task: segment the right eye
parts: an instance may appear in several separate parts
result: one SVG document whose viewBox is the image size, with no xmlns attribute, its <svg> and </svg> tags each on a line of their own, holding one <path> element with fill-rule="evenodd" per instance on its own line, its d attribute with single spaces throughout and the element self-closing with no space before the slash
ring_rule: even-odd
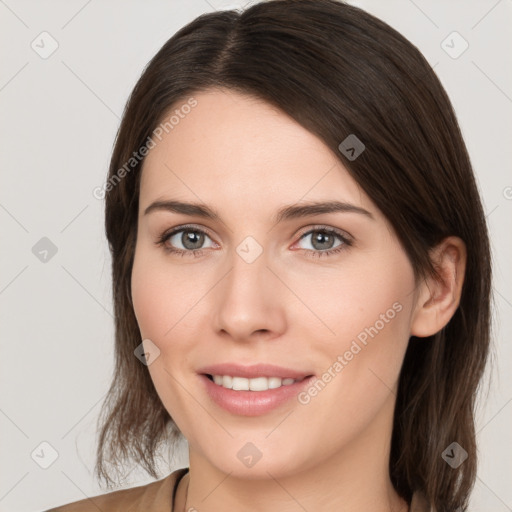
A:
<svg viewBox="0 0 512 512">
<path fill-rule="evenodd" d="M 180 226 L 164 232 L 158 237 L 157 245 L 162 245 L 166 251 L 183 256 L 187 255 L 194 256 L 201 256 L 203 253 L 203 245 L 206 237 L 211 240 L 210 237 L 204 230 L 191 226 Z"/>
</svg>

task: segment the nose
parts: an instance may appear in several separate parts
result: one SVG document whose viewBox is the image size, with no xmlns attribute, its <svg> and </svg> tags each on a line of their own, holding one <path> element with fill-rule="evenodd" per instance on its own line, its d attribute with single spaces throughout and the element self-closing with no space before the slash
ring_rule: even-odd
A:
<svg viewBox="0 0 512 512">
<path fill-rule="evenodd" d="M 213 312 L 212 318 L 213 328 L 218 335 L 238 341 L 248 341 L 258 338 L 272 339 L 284 332 L 286 328 L 286 292 L 282 283 L 276 276 L 265 250 L 253 262 L 241 252 L 233 251 L 230 260 L 231 267 L 215 288 Z"/>
</svg>

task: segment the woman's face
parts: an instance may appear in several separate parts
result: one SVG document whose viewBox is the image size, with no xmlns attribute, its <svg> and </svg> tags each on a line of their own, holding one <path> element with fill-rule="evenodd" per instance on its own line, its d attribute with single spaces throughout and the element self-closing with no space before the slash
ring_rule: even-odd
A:
<svg viewBox="0 0 512 512">
<path fill-rule="evenodd" d="M 194 95 L 197 105 L 184 109 L 147 155 L 141 180 L 137 241 L 132 277 L 133 305 L 146 350 L 150 353 L 149 372 L 163 404 L 189 442 L 191 460 L 246 478 L 291 475 L 320 464 L 339 463 L 355 452 L 368 459 L 388 449 L 398 377 L 413 322 L 416 297 L 413 270 L 388 221 L 346 171 L 339 159 L 315 136 L 286 115 L 259 100 L 233 92 L 216 90 Z M 151 204 L 171 201 L 201 205 L 217 213 L 217 218 L 201 215 L 191 208 L 176 211 Z M 328 201 L 347 204 L 336 211 L 314 210 L 296 216 L 299 207 Z M 256 390 L 229 390 L 211 381 L 202 373 L 218 373 L 227 377 L 216 381 L 242 388 L 248 384 Z M 277 377 L 307 378 L 288 387 Z M 159 245 L 160 236 L 181 227 Z M 258 368 L 254 365 L 276 365 L 281 369 Z M 229 363 L 231 368 L 208 368 Z M 349 135 L 340 133 L 340 142 Z"/>
</svg>

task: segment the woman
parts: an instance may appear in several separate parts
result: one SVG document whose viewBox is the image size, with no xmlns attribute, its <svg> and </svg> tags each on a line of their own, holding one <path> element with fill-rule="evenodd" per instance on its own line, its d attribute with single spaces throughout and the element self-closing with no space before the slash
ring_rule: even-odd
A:
<svg viewBox="0 0 512 512">
<path fill-rule="evenodd" d="M 159 481 L 53 509 L 60 512 L 95 510 L 186 511 L 251 510 L 378 511 L 466 511 L 477 468 L 473 406 L 488 354 L 491 268 L 485 219 L 466 148 L 450 100 L 420 51 L 388 25 L 357 8 L 331 0 L 274 0 L 254 5 L 243 12 L 228 11 L 202 15 L 175 34 L 149 63 L 130 97 L 119 131 L 104 192 L 106 201 L 106 229 L 112 255 L 116 332 L 116 371 L 103 412 L 96 472 L 108 484 L 115 483 L 109 471 L 132 459 L 156 479 L 157 453 L 183 436 L 188 442 L 190 464 Z"/>
</svg>

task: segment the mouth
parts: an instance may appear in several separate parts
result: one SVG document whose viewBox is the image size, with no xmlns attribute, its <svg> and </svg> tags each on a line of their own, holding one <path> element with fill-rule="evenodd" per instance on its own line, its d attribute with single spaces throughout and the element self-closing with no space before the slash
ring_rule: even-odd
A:
<svg viewBox="0 0 512 512">
<path fill-rule="evenodd" d="M 268 377 L 263 376 L 259 377 L 251 378 L 227 375 L 202 374 L 205 376 L 212 382 L 213 382 L 218 386 L 236 391 L 246 391 L 261 392 L 280 388 L 283 386 L 290 386 L 296 383 L 301 382 L 305 379 L 313 376 L 309 375 L 297 379 L 291 378 L 284 378 L 272 376 Z"/>
<path fill-rule="evenodd" d="M 309 374 L 297 378 L 269 376 L 271 377 L 261 376 L 251 378 L 234 375 L 224 375 L 209 373 L 202 373 L 198 375 L 206 395 L 215 405 L 233 415 L 240 416 L 260 416 L 282 407 L 286 404 L 294 403 L 299 406 L 297 395 L 313 382 L 314 375 Z"/>
</svg>

